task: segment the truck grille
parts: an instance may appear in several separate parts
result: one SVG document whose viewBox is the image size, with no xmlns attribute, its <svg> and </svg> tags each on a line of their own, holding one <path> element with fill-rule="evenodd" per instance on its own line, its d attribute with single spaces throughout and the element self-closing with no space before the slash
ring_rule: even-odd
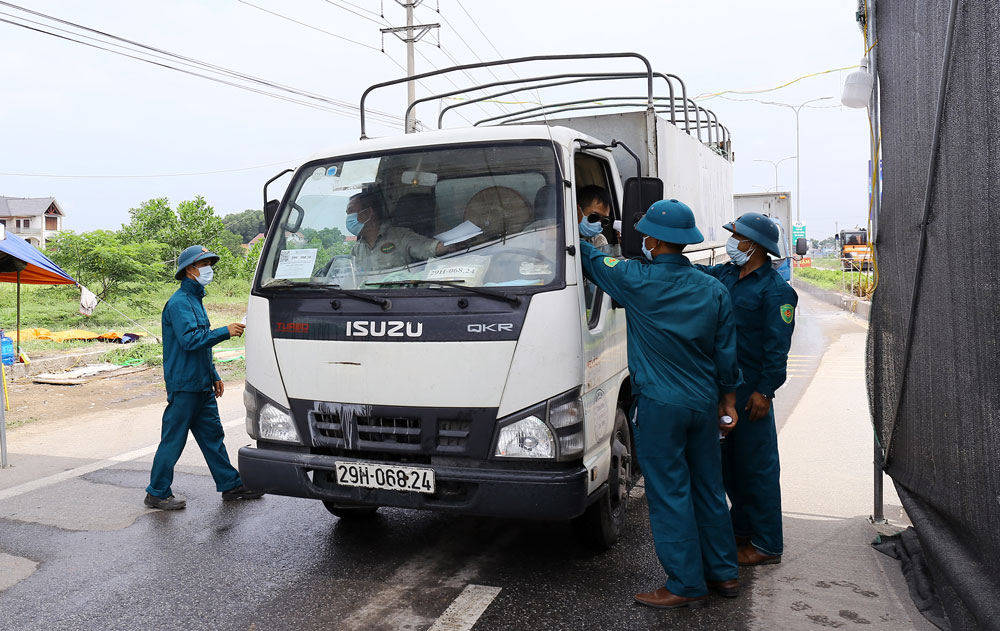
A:
<svg viewBox="0 0 1000 631">
<path fill-rule="evenodd" d="M 353 410 L 345 414 L 332 410 L 309 411 L 310 424 L 314 431 L 314 437 L 318 445 L 343 448 L 417 452 L 425 452 L 424 445 L 430 446 L 430 452 L 460 454 L 467 450 L 471 425 L 470 421 L 462 420 L 398 416 L 382 416 L 359 414 Z"/>
</svg>

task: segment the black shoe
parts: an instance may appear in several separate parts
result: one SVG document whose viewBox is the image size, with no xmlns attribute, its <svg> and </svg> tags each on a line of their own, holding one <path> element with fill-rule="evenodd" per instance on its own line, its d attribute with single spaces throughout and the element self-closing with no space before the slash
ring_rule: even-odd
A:
<svg viewBox="0 0 1000 631">
<path fill-rule="evenodd" d="M 147 493 L 144 502 L 145 506 L 156 509 L 165 510 L 176 510 L 186 508 L 186 502 L 185 498 L 172 495 L 165 498 L 161 498 Z"/>
<path fill-rule="evenodd" d="M 263 491 L 252 490 L 242 484 L 235 488 L 222 492 L 222 500 L 225 501 L 243 500 L 250 499 L 258 499 L 265 495 Z"/>
</svg>

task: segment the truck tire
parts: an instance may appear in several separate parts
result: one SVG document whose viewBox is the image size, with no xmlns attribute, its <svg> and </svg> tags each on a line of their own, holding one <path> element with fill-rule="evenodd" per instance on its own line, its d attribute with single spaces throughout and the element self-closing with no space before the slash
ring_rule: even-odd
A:
<svg viewBox="0 0 1000 631">
<path fill-rule="evenodd" d="M 610 439 L 612 453 L 606 493 L 589 507 L 580 519 L 586 537 L 599 548 L 608 549 L 616 543 L 624 531 L 627 504 L 633 480 L 632 471 L 633 454 L 630 429 L 625 412 L 619 407 L 616 411 L 614 430 Z"/>
<path fill-rule="evenodd" d="M 346 505 L 324 500 L 323 504 L 330 513 L 342 519 L 361 519 L 371 517 L 375 515 L 379 508 L 378 506 Z"/>
</svg>

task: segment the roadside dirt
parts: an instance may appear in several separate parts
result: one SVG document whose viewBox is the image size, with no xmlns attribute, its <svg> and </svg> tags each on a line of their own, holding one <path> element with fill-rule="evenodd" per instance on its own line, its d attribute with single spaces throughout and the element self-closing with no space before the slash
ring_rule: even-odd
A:
<svg viewBox="0 0 1000 631">
<path fill-rule="evenodd" d="M 10 409 L 6 413 L 7 426 L 12 429 L 25 424 L 44 423 L 99 411 L 128 409 L 160 401 L 166 404 L 166 393 L 163 380 L 162 367 L 135 367 L 122 374 L 102 379 L 95 379 L 80 385 L 49 385 L 32 383 L 31 377 L 23 377 L 7 382 Z M 217 368 L 226 385 L 243 382 L 242 371 L 218 364 Z"/>
</svg>

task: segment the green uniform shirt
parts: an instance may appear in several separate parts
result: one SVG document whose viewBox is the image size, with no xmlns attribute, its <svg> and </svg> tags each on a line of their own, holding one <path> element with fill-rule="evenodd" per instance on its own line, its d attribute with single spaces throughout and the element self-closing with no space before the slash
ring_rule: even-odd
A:
<svg viewBox="0 0 1000 631">
<path fill-rule="evenodd" d="M 438 241 L 422 236 L 407 228 L 396 227 L 382 222 L 373 246 L 369 246 L 368 242 L 360 236 L 352 247 L 351 254 L 354 258 L 356 267 L 363 272 L 373 272 L 386 271 L 420 261 L 424 261 L 435 256 Z"/>
</svg>

